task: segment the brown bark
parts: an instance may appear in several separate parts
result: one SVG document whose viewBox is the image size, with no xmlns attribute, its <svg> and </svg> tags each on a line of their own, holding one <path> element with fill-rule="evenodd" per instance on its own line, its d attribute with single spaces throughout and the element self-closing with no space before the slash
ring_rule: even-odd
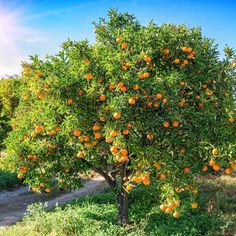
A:
<svg viewBox="0 0 236 236">
<path fill-rule="evenodd" d="M 123 226 L 127 224 L 128 222 L 128 194 L 125 189 L 121 189 L 123 190 L 118 194 L 117 198 L 118 202 L 118 220 L 119 224 Z"/>
</svg>

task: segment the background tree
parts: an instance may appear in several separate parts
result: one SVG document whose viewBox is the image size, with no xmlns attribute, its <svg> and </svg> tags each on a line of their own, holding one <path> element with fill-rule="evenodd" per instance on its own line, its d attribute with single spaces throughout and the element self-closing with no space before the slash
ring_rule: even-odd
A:
<svg viewBox="0 0 236 236">
<path fill-rule="evenodd" d="M 20 79 L 12 78 L 6 78 L 4 79 L 0 79 L 0 148 L 3 148 L 3 140 L 6 138 L 7 134 L 11 129 L 10 123 L 9 122 L 13 115 L 14 111 L 18 104 L 19 100 L 18 94 L 17 90 L 20 85 Z"/>
<path fill-rule="evenodd" d="M 75 188 L 80 185 L 79 173 L 94 170 L 103 176 L 116 194 L 119 207 L 119 224 L 126 224 L 128 220 L 128 193 L 137 185 L 155 185 L 161 192 L 161 209 L 177 218 L 186 204 L 181 201 L 181 196 L 187 192 L 189 196 L 189 205 L 193 208 L 197 208 L 196 195 L 198 191 L 196 176 L 206 174 L 209 167 L 215 171 L 224 170 L 228 175 L 236 166 L 235 160 L 236 146 L 236 129 L 234 103 L 235 69 L 231 66 L 236 57 L 234 51 L 227 47 L 225 60 L 221 61 L 216 46 L 212 40 L 203 37 L 199 28 L 188 28 L 183 25 L 166 24 L 159 26 L 152 22 L 146 26 L 141 26 L 132 15 L 119 13 L 110 9 L 107 20 L 101 19 L 95 24 L 96 42 L 90 45 L 88 41 L 73 42 L 69 40 L 63 44 L 62 50 L 55 56 L 50 57 L 45 61 L 39 60 L 37 56 L 32 57 L 32 63 L 23 67 L 23 84 L 21 90 L 21 100 L 12 123 L 15 128 L 6 140 L 8 156 L 7 165 L 19 173 L 19 178 L 24 177 L 26 182 L 32 186 L 33 191 L 51 192 L 53 177 L 57 178 L 59 187 Z"/>
</svg>

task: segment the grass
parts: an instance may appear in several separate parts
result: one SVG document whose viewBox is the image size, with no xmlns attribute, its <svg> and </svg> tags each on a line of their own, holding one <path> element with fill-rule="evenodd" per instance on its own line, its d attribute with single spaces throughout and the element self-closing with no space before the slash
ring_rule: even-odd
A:
<svg viewBox="0 0 236 236">
<path fill-rule="evenodd" d="M 22 181 L 17 178 L 17 174 L 14 174 L 0 170 L 0 191 L 6 189 L 10 189 L 15 187 L 22 183 Z"/>
<path fill-rule="evenodd" d="M 199 196 L 199 208 L 194 210 L 186 210 L 182 212 L 180 219 L 175 219 L 161 212 L 159 208 L 159 204 L 158 193 L 152 188 L 138 189 L 130 195 L 130 225 L 125 228 L 121 228 L 116 222 L 117 209 L 115 203 L 115 197 L 111 192 L 107 191 L 101 194 L 87 197 L 83 197 L 47 213 L 43 206 L 39 204 L 30 207 L 29 209 L 31 216 L 26 218 L 17 224 L 0 230 L 0 236 L 20 236 L 29 235 L 33 236 L 40 235 L 62 236 L 66 235 L 95 236 L 125 236 L 123 235 L 132 236 L 170 236 L 194 236 L 203 235 L 215 236 L 220 235 L 231 236 L 236 235 L 236 183 L 235 178 L 227 176 L 211 176 L 202 182 L 202 190 Z"/>
</svg>

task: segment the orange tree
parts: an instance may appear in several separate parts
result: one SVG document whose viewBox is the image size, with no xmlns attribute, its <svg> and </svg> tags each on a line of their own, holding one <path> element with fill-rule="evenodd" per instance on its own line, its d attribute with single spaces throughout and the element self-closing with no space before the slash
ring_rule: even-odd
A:
<svg viewBox="0 0 236 236">
<path fill-rule="evenodd" d="M 197 208 L 196 195 L 198 191 L 196 176 L 212 171 L 225 171 L 228 175 L 236 166 L 235 160 L 236 146 L 236 128 L 234 104 L 235 72 L 234 68 L 235 52 L 229 48 L 225 48 L 226 56 L 222 62 L 219 58 L 216 45 L 210 39 L 203 37 L 199 28 L 188 28 L 183 25 L 166 24 L 158 26 L 152 22 L 147 26 L 141 26 L 132 15 L 119 13 L 110 9 L 108 20 L 101 19 L 95 24 L 96 42 L 90 45 L 87 41 L 73 42 L 69 40 L 63 44 L 62 50 L 55 56 L 50 57 L 43 61 L 34 56 L 30 64 L 25 64 L 23 68 L 23 85 L 21 91 L 22 99 L 12 122 L 14 129 L 7 140 L 8 165 L 19 173 L 19 178 L 25 178 L 26 183 L 32 185 L 32 190 L 50 192 L 52 184 L 56 179 L 59 186 L 74 188 L 80 184 L 79 172 L 94 170 L 103 176 L 116 194 L 119 208 L 119 222 L 126 225 L 128 218 L 128 193 L 138 185 L 153 185 L 160 190 L 160 209 L 178 218 L 184 205 L 181 201 L 182 192 L 188 192 L 189 206 Z"/>
</svg>

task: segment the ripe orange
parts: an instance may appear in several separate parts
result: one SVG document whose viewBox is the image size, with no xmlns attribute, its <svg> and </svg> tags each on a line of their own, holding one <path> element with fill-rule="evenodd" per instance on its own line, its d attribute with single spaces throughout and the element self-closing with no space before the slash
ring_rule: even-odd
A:
<svg viewBox="0 0 236 236">
<path fill-rule="evenodd" d="M 172 210 L 170 207 L 167 207 L 165 211 L 165 213 L 170 214 Z"/>
<path fill-rule="evenodd" d="M 123 149 L 120 151 L 122 156 L 127 156 L 128 154 L 128 150 L 124 149 Z"/>
<path fill-rule="evenodd" d="M 96 123 L 93 127 L 93 130 L 96 131 L 100 130 L 101 128 L 101 126 L 97 124 Z"/>
<path fill-rule="evenodd" d="M 151 62 L 151 58 L 152 57 L 148 56 L 144 58 L 145 62 Z"/>
<path fill-rule="evenodd" d="M 94 139 L 100 139 L 102 137 L 101 133 L 95 133 L 94 137 L 96 138 Z"/>
<path fill-rule="evenodd" d="M 136 83 L 133 87 L 134 90 L 138 90 L 139 89 L 139 85 L 137 84 Z"/>
<path fill-rule="evenodd" d="M 168 102 L 168 99 L 165 98 L 161 101 L 165 104 Z"/>
<path fill-rule="evenodd" d="M 106 122 L 104 121 L 106 120 L 105 117 L 101 117 L 98 119 L 102 122 Z"/>
<path fill-rule="evenodd" d="M 126 135 L 130 134 L 129 133 L 129 130 L 127 129 L 125 130 L 123 130 L 123 134 Z"/>
<path fill-rule="evenodd" d="M 51 191 L 51 189 L 50 188 L 46 188 L 45 191 L 46 193 L 50 193 Z"/>
<path fill-rule="evenodd" d="M 202 169 L 204 172 L 207 171 L 208 168 L 205 164 L 202 168 Z"/>
<path fill-rule="evenodd" d="M 236 163 L 231 163 L 231 168 L 236 171 Z"/>
<path fill-rule="evenodd" d="M 213 148 L 212 150 L 212 154 L 215 156 L 219 154 L 219 152 L 217 148 Z"/>
<path fill-rule="evenodd" d="M 174 61 L 175 64 L 179 64 L 180 63 L 180 59 L 176 58 Z"/>
<path fill-rule="evenodd" d="M 210 160 L 208 164 L 209 166 L 213 167 L 215 165 L 215 161 L 214 160 Z"/>
<path fill-rule="evenodd" d="M 78 157 L 76 158 L 83 158 L 84 156 L 85 155 L 81 152 L 78 152 L 76 156 Z"/>
<path fill-rule="evenodd" d="M 198 205 L 196 202 L 192 202 L 194 203 L 191 203 L 191 207 L 194 209 L 195 209 L 199 206 Z"/>
<path fill-rule="evenodd" d="M 220 167 L 218 164 L 214 164 L 216 165 L 213 165 L 213 169 L 216 171 L 219 171 Z"/>
<path fill-rule="evenodd" d="M 44 182 L 43 184 L 42 182 L 38 185 L 43 188 L 44 186 Z"/>
<path fill-rule="evenodd" d="M 180 84 L 179 82 L 180 86 L 184 86 L 185 84 L 185 82 L 184 81 L 180 81 Z"/>
<path fill-rule="evenodd" d="M 115 112 L 113 115 L 113 117 L 117 120 L 121 118 L 121 113 L 119 112 Z"/>
<path fill-rule="evenodd" d="M 106 101 L 106 96 L 105 95 L 101 95 L 99 98 L 99 100 L 103 102 L 104 101 Z"/>
<path fill-rule="evenodd" d="M 118 44 L 122 42 L 122 40 L 119 36 L 117 39 L 116 37 L 116 41 Z"/>
<path fill-rule="evenodd" d="M 235 122 L 235 118 L 231 117 L 228 119 L 230 123 L 234 123 Z"/>
<path fill-rule="evenodd" d="M 166 177 L 166 174 L 162 173 L 161 175 L 160 173 L 160 179 L 166 179 L 167 175 Z"/>
<path fill-rule="evenodd" d="M 161 203 L 160 208 L 162 211 L 166 211 L 166 207 L 167 208 L 163 203 L 162 205 Z"/>
<path fill-rule="evenodd" d="M 72 99 L 68 99 L 67 102 L 68 105 L 72 105 L 73 101 Z"/>
<path fill-rule="evenodd" d="M 170 124 L 168 123 L 170 122 L 164 122 L 163 125 L 163 127 L 168 128 Z"/>
<path fill-rule="evenodd" d="M 117 147 L 113 146 L 110 148 L 110 150 L 112 153 L 113 154 L 117 154 L 118 152 L 118 151 Z"/>
<path fill-rule="evenodd" d="M 183 47 L 180 49 L 184 52 L 188 52 L 188 48 L 187 47 Z"/>
<path fill-rule="evenodd" d="M 176 210 L 173 214 L 174 219 L 175 218 L 179 218 L 180 217 L 180 213 L 177 211 Z"/>
<path fill-rule="evenodd" d="M 111 131 L 110 136 L 112 137 L 116 137 L 118 133 L 116 130 L 112 130 L 114 131 Z"/>
<path fill-rule="evenodd" d="M 123 92 L 126 92 L 127 91 L 127 87 L 125 86 L 119 89 Z"/>
<path fill-rule="evenodd" d="M 186 167 L 183 169 L 184 173 L 189 173 L 190 172 L 190 168 L 188 167 Z"/>
<path fill-rule="evenodd" d="M 130 98 L 129 100 L 129 104 L 132 105 L 134 105 L 136 101 L 134 98 Z"/>
<path fill-rule="evenodd" d="M 17 175 L 18 179 L 22 179 L 23 177 L 23 175 L 21 174 L 19 174 Z"/>
<path fill-rule="evenodd" d="M 169 49 L 164 49 L 163 52 L 165 55 L 168 55 L 170 51 Z"/>
<path fill-rule="evenodd" d="M 229 175 L 231 174 L 231 169 L 230 168 L 226 168 L 225 171 L 226 174 Z"/>
<path fill-rule="evenodd" d="M 81 131 L 79 130 L 75 130 L 74 132 L 74 136 L 78 137 L 79 136 L 81 135 Z"/>
<path fill-rule="evenodd" d="M 147 72 L 143 73 L 143 77 L 146 78 L 150 77 L 149 76 L 149 74 L 150 73 Z"/>
<path fill-rule="evenodd" d="M 161 169 L 161 165 L 159 164 L 160 163 L 154 162 L 154 164 L 153 164 L 156 169 L 160 170 Z"/>
<path fill-rule="evenodd" d="M 187 47 L 187 52 L 190 53 L 194 50 L 190 47 L 188 49 Z"/>
<path fill-rule="evenodd" d="M 89 80 L 93 79 L 93 77 L 92 73 L 87 73 L 85 76 L 85 78 Z"/>
<path fill-rule="evenodd" d="M 114 90 L 115 89 L 115 85 L 111 83 L 110 85 L 109 83 L 109 88 L 110 90 Z"/>
<path fill-rule="evenodd" d="M 150 133 L 147 134 L 147 139 L 152 140 L 154 137 L 154 135 Z"/>
<path fill-rule="evenodd" d="M 126 190 L 129 191 L 131 191 L 133 188 L 133 186 L 129 184 L 126 186 Z"/>
<path fill-rule="evenodd" d="M 188 60 L 184 59 L 186 60 L 183 60 L 183 65 L 188 65 L 189 64 Z"/>
<path fill-rule="evenodd" d="M 180 123 L 178 121 L 174 121 L 173 123 L 172 121 L 172 126 L 176 128 L 177 127 L 178 127 Z"/>
<path fill-rule="evenodd" d="M 123 43 L 122 45 L 122 49 L 126 49 L 127 47 L 127 43 Z"/>
<path fill-rule="evenodd" d="M 156 98 L 159 100 L 161 100 L 163 96 L 161 95 L 163 94 L 158 93 L 157 95 L 156 93 Z"/>
</svg>

